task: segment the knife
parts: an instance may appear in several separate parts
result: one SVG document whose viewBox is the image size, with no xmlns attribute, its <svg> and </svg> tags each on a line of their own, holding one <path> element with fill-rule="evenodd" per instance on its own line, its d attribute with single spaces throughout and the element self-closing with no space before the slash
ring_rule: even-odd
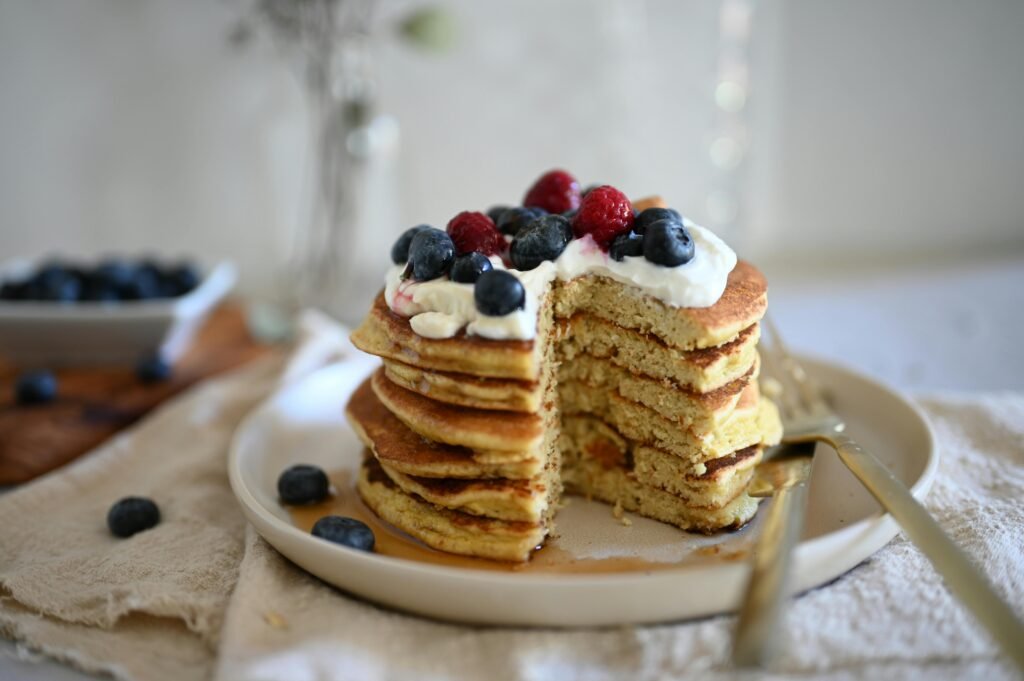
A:
<svg viewBox="0 0 1024 681">
<path fill-rule="evenodd" d="M 733 642 L 732 659 L 735 667 L 762 668 L 768 666 L 778 651 L 784 600 L 791 594 L 791 566 L 795 547 L 801 537 L 806 509 L 808 483 L 815 446 L 814 442 L 778 446 L 770 451 L 758 466 L 747 493 L 753 497 L 774 497 L 765 517 L 753 552 L 750 577 L 739 613 Z"/>
</svg>

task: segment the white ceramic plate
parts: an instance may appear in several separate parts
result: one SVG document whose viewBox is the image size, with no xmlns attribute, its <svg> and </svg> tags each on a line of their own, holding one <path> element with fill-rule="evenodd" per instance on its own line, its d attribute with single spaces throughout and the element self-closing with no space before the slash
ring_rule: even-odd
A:
<svg viewBox="0 0 1024 681">
<path fill-rule="evenodd" d="M 324 580 L 354 594 L 385 605 L 440 619 L 500 625 L 596 626 L 677 620 L 735 610 L 749 570 L 745 562 L 708 559 L 707 545 L 718 543 L 724 556 L 737 546 L 748 546 L 759 528 L 756 520 L 740 532 L 711 537 L 689 535 L 666 525 L 636 517 L 628 528 L 612 517 L 608 506 L 575 498 L 558 515 L 559 546 L 580 558 L 637 557 L 650 561 L 683 561 L 679 568 L 606 574 L 505 573 L 426 564 L 346 549 L 312 537 L 293 526 L 276 496 L 276 480 L 281 471 L 294 463 L 313 463 L 327 470 L 357 469 L 363 448 L 342 417 L 346 398 L 375 364 L 363 360 L 323 369 L 272 398 L 249 417 L 236 434 L 229 460 L 231 485 L 245 513 L 264 538 L 291 561 Z M 805 534 L 796 554 L 796 585 L 802 591 L 837 578 L 883 547 L 897 533 L 897 527 L 829 449 L 819 448 L 813 472 Z M 831 391 L 850 431 L 921 498 L 931 485 L 937 465 L 933 436 L 919 409 L 888 388 L 857 373 L 825 362 L 805 359 L 808 370 Z"/>
<path fill-rule="evenodd" d="M 44 365 L 48 367 L 87 364 L 133 364 L 142 357 L 159 349 L 164 358 L 173 361 L 183 353 L 205 318 L 231 290 L 237 278 L 236 267 L 229 262 L 222 262 L 209 269 L 197 287 L 185 295 L 175 298 L 110 303 L 86 301 L 70 304 L 30 301 L 0 301 L 0 355 L 20 366 Z M 0 265 L 0 279 L 21 279 L 34 268 L 31 260 L 15 260 Z"/>
</svg>

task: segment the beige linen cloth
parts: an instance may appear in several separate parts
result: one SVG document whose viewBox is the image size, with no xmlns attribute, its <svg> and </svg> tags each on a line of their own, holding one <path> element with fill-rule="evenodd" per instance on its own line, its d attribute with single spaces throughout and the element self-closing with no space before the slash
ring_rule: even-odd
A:
<svg viewBox="0 0 1024 681">
<path fill-rule="evenodd" d="M 87 671 L 127 680 L 225 680 L 496 681 L 733 678 L 726 663 L 733 618 L 725 616 L 678 624 L 570 631 L 457 626 L 404 615 L 350 597 L 297 569 L 268 546 L 244 521 L 229 489 L 225 463 L 231 435 L 247 413 L 272 392 L 327 363 L 354 355 L 340 328 L 311 313 L 303 319 L 303 333 L 290 357 L 275 357 L 197 387 L 69 467 L 0 497 L 0 634 L 17 641 L 20 655 L 48 655 Z M 984 634 L 952 599 L 924 558 L 902 536 L 839 580 L 797 598 L 788 615 L 789 642 L 777 676 L 821 679 L 1014 678 Z M 942 459 L 939 477 L 926 503 L 940 523 L 983 567 L 999 591 L 1020 613 L 1024 605 L 1024 394 L 934 397 L 921 402 L 938 434 Z M 163 523 L 126 541 L 111 537 L 104 526 L 109 504 L 127 494 L 149 495 L 162 507 Z M 665 598 L 686 598 L 684 590 Z"/>
</svg>

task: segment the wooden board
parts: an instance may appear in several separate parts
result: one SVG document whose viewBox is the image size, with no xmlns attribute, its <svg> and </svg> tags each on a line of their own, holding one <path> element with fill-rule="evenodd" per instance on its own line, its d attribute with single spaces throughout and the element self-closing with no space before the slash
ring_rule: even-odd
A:
<svg viewBox="0 0 1024 681">
<path fill-rule="evenodd" d="M 136 378 L 134 367 L 63 369 L 56 372 L 59 385 L 58 400 L 47 405 L 21 406 L 14 403 L 14 387 L 18 371 L 0 357 L 0 486 L 28 481 L 73 460 L 139 419 L 168 398 L 203 379 L 269 353 L 270 347 L 255 342 L 249 335 L 241 306 L 236 303 L 226 303 L 213 313 L 199 332 L 192 346 L 175 366 L 172 378 L 163 383 L 144 384 Z"/>
</svg>

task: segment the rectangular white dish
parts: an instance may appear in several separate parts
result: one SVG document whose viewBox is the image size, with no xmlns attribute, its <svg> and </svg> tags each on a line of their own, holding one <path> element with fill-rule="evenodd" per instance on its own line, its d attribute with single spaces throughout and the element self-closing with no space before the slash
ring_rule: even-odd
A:
<svg viewBox="0 0 1024 681">
<path fill-rule="evenodd" d="M 88 301 L 69 303 L 0 300 L 0 357 L 19 367 L 52 367 L 74 365 L 133 365 L 142 357 L 157 351 L 171 363 L 182 354 L 206 317 L 231 290 L 237 280 L 237 270 L 231 262 L 222 262 L 207 270 L 197 287 L 180 297 L 137 301 L 102 302 Z M 24 259 L 0 265 L 0 280 L 14 278 L 31 269 L 32 264 Z"/>
</svg>

